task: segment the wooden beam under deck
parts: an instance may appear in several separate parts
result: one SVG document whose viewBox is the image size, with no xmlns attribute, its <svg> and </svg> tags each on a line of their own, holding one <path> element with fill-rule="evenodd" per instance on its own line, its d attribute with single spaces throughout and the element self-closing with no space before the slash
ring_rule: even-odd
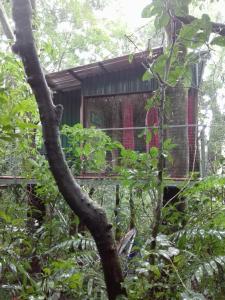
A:
<svg viewBox="0 0 225 300">
<path fill-rule="evenodd" d="M 31 184 L 35 184 L 35 180 L 33 179 L 28 179 L 24 177 L 16 176 L 0 176 L 0 188 L 3 187 L 11 185 L 18 185 Z"/>
<path fill-rule="evenodd" d="M 111 176 L 107 176 L 103 174 L 102 175 L 90 174 L 86 174 L 84 175 L 76 176 L 75 178 L 79 185 L 90 185 L 88 186 L 96 185 L 114 185 L 119 184 L 121 183 L 121 179 L 115 175 Z M 34 184 L 36 183 L 35 179 L 29 179 L 24 177 L 14 176 L 0 176 L 0 187 L 4 188 L 8 186 L 15 185 L 19 185 Z M 169 183 L 167 184 L 176 185 L 183 184 L 188 181 L 192 182 L 199 181 L 195 179 L 181 178 L 163 178 Z"/>
</svg>

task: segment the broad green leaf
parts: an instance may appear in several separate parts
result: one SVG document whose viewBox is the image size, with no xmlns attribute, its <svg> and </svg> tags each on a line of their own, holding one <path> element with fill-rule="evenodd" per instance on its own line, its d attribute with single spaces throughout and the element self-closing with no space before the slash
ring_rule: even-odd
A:
<svg viewBox="0 0 225 300">
<path fill-rule="evenodd" d="M 9 142 L 12 142 L 13 140 L 13 138 L 9 136 L 3 135 L 1 133 L 0 137 L 0 141 L 1 140 Z"/>
<path fill-rule="evenodd" d="M 166 250 L 159 250 L 158 253 L 167 260 L 171 261 L 170 260 L 170 253 Z"/>
<path fill-rule="evenodd" d="M 153 13 L 152 12 L 154 7 L 153 3 L 152 3 L 148 5 L 143 9 L 142 14 L 142 18 L 149 18 L 155 14 Z"/>
<path fill-rule="evenodd" d="M 154 102 L 155 98 L 151 97 L 153 98 L 149 98 L 147 101 L 146 106 L 145 104 L 145 109 L 148 110 L 152 109 L 155 105 L 155 100 Z"/>
<path fill-rule="evenodd" d="M 164 54 L 162 55 L 158 58 L 157 59 L 154 64 L 153 66 L 153 70 L 156 74 L 157 73 L 163 77 L 165 68 L 166 62 L 168 58 L 167 55 Z"/>
<path fill-rule="evenodd" d="M 92 295 L 93 285 L 93 279 L 91 278 L 88 282 L 88 296 L 91 296 Z"/>
<path fill-rule="evenodd" d="M 212 40 L 210 44 L 213 45 L 221 46 L 224 47 L 225 45 L 225 37 L 223 36 L 220 36 L 216 37 Z"/>
<path fill-rule="evenodd" d="M 171 69 L 169 73 L 168 82 L 172 85 L 176 85 L 179 80 L 179 78 L 183 75 L 184 71 L 184 67 L 182 66 L 176 66 L 175 68 Z"/>
<path fill-rule="evenodd" d="M 76 289 L 81 287 L 82 285 L 83 278 L 81 273 L 76 273 L 72 275 L 67 279 L 65 280 L 66 284 L 67 282 L 68 284 L 71 289 Z"/>
<path fill-rule="evenodd" d="M 145 132 L 146 138 L 146 143 L 149 144 L 152 139 L 152 135 L 150 130 L 148 129 L 147 128 Z"/>
<path fill-rule="evenodd" d="M 165 12 L 163 12 L 159 17 L 157 16 L 154 23 L 156 30 L 158 30 L 164 27 L 169 23 L 170 19 L 169 15 Z"/>
<path fill-rule="evenodd" d="M 208 14 L 203 14 L 201 18 L 201 23 L 202 27 L 205 31 L 208 36 L 211 34 L 212 28 L 212 24 L 210 18 Z"/>
<path fill-rule="evenodd" d="M 195 277 L 198 283 L 201 283 L 202 278 L 204 273 L 203 272 L 203 268 L 201 265 L 195 273 Z"/>
<path fill-rule="evenodd" d="M 12 271 L 12 272 L 17 273 L 17 268 L 15 264 L 13 263 L 9 263 L 9 266 Z"/>
<path fill-rule="evenodd" d="M 208 263 L 205 263 L 204 266 L 206 271 L 209 276 L 213 276 L 213 270 L 212 266 Z"/>
<path fill-rule="evenodd" d="M 194 49 L 199 47 L 208 41 L 209 37 L 211 33 L 212 27 L 209 16 L 207 14 L 203 14 L 201 18 L 202 19 L 197 19 L 195 20 L 191 23 L 187 25 L 183 26 L 183 27 L 180 32 L 179 37 L 180 38 L 182 43 L 187 47 L 192 48 Z"/>
<path fill-rule="evenodd" d="M 188 45 L 190 44 L 194 35 L 198 32 L 199 28 L 198 24 L 196 22 L 192 22 L 191 24 L 183 26 L 181 30 L 180 31 L 179 38 L 183 44 Z"/>
<path fill-rule="evenodd" d="M 206 298 L 201 294 L 193 292 L 189 292 L 191 293 L 182 293 L 181 296 L 182 298 L 180 299 L 185 300 L 206 300 Z"/>
<path fill-rule="evenodd" d="M 132 54 L 130 54 L 128 58 L 129 63 L 133 63 L 132 62 L 134 58 L 134 55 Z"/>
<path fill-rule="evenodd" d="M 162 3 L 161 5 L 160 1 L 155 1 L 145 7 L 142 12 L 142 18 L 149 18 L 151 17 L 162 13 Z"/>
<path fill-rule="evenodd" d="M 153 74 L 150 74 L 152 73 L 148 70 L 146 70 L 142 77 L 142 81 L 149 81 L 154 78 Z"/>
<path fill-rule="evenodd" d="M 161 274 L 158 266 L 156 265 L 150 265 L 149 267 L 150 271 L 151 271 L 158 277 L 160 277 Z"/>
<path fill-rule="evenodd" d="M 158 157 L 158 153 L 159 151 L 157 147 L 151 147 L 150 151 L 150 155 L 153 159 L 154 158 Z"/>
<path fill-rule="evenodd" d="M 177 256 L 180 252 L 180 250 L 174 247 L 169 247 L 168 250 L 169 255 L 172 256 Z"/>
<path fill-rule="evenodd" d="M 8 98 L 5 93 L 0 93 L 0 103 L 7 103 L 8 102 Z"/>
<path fill-rule="evenodd" d="M 215 273 L 218 273 L 218 267 L 215 261 L 213 260 L 209 262 L 211 263 L 210 264 Z"/>
</svg>

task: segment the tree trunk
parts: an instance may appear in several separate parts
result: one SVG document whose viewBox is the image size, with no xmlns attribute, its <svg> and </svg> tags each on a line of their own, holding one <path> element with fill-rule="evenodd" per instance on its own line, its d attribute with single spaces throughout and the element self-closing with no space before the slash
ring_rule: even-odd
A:
<svg viewBox="0 0 225 300">
<path fill-rule="evenodd" d="M 187 92 L 184 88 L 182 83 L 178 83 L 175 88 L 171 87 L 167 88 L 166 93 L 167 100 L 169 104 L 169 112 L 166 116 L 168 128 L 166 134 L 167 138 L 171 139 L 172 143 L 176 145 L 171 152 L 172 156 L 172 163 L 167 163 L 167 170 L 170 176 L 174 178 L 183 178 L 187 176 L 189 171 L 189 152 L 188 137 L 187 114 L 187 109 L 188 101 Z"/>
<path fill-rule="evenodd" d="M 211 124 L 209 132 L 208 151 L 208 156 L 209 170 L 212 174 L 218 172 L 218 169 L 221 168 L 221 159 L 223 159 L 223 150 L 224 136 L 225 138 L 224 131 L 224 116 L 217 102 L 216 95 L 212 93 L 210 96 L 211 100 L 210 106 L 212 114 Z"/>
<path fill-rule="evenodd" d="M 120 187 L 117 183 L 115 190 L 116 188 L 115 207 L 114 211 L 116 228 L 115 231 L 115 237 L 117 242 L 121 240 L 122 234 L 120 220 L 120 208 L 121 204 L 120 197 Z"/>
<path fill-rule="evenodd" d="M 166 100 L 168 104 L 168 108 L 166 116 L 165 115 L 166 122 L 169 126 L 166 135 L 172 142 L 175 146 L 171 153 L 173 161 L 172 163 L 167 163 L 167 169 L 170 176 L 174 178 L 178 178 L 187 177 L 189 170 L 189 156 L 188 133 L 188 113 L 187 115 L 188 107 L 188 91 L 180 80 L 175 87 L 166 87 Z M 172 17 L 169 23 L 166 28 L 166 30 L 169 46 L 176 40 L 182 26 L 182 23 L 178 20 L 173 20 Z M 184 62 L 187 50 L 181 42 L 176 42 L 178 49 L 179 53 L 177 58 L 180 65 Z M 188 5 L 184 4 L 184 9 L 188 12 Z"/>
<path fill-rule="evenodd" d="M 50 169 L 54 177 L 59 190 L 68 204 L 77 216 L 84 221 L 87 227 L 90 231 L 96 243 L 100 255 L 109 299 L 114 300 L 120 295 L 125 294 L 125 290 L 121 286 L 123 279 L 122 272 L 112 231 L 112 225 L 108 223 L 105 211 L 94 203 L 86 194 L 84 194 L 72 175 L 65 160 L 60 141 L 59 126 L 61 119 L 63 108 L 61 105 L 54 106 L 52 98 L 43 73 L 39 62 L 32 32 L 31 16 L 32 12 L 31 6 L 29 0 L 12 0 L 13 4 L 13 17 L 15 22 L 16 32 L 16 42 L 13 47 L 13 51 L 21 56 L 27 77 L 27 80 L 31 87 L 35 96 L 38 106 L 43 133 L 43 138 Z"/>
</svg>

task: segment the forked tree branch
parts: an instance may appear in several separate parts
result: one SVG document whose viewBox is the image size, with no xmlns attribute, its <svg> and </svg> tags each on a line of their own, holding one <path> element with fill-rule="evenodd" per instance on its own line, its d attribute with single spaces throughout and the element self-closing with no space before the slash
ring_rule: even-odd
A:
<svg viewBox="0 0 225 300">
<path fill-rule="evenodd" d="M 215 33 L 221 36 L 225 36 L 225 24 L 219 23 L 211 22 L 212 28 L 212 33 Z M 177 19 L 182 22 L 182 23 L 186 25 L 191 23 L 196 20 L 199 20 L 193 16 L 189 15 L 186 16 L 176 16 L 176 20 Z"/>
<path fill-rule="evenodd" d="M 35 46 L 32 30 L 32 12 L 30 0 L 12 0 L 13 4 L 13 17 L 15 24 L 15 28 L 16 42 L 13 47 L 13 51 L 18 54 L 22 59 L 25 70 L 27 76 L 27 80 L 31 87 L 35 96 L 38 106 L 43 133 L 43 138 L 50 169 L 54 177 L 59 190 L 68 204 L 74 212 L 85 224 L 90 231 L 96 243 L 101 259 L 109 300 L 115 300 L 118 295 L 125 294 L 125 292 L 121 285 L 123 278 L 112 229 L 112 225 L 108 223 L 105 211 L 94 203 L 87 195 L 83 193 L 80 187 L 75 180 L 65 160 L 60 141 L 59 126 L 63 109 L 61 105 L 55 106 L 49 89 L 42 71 Z"/>
</svg>

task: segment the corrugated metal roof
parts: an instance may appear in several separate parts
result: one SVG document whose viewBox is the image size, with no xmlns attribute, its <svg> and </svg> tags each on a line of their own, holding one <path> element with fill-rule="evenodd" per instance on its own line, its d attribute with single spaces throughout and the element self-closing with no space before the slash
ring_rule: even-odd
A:
<svg viewBox="0 0 225 300">
<path fill-rule="evenodd" d="M 49 86 L 53 91 L 63 91 L 75 89 L 79 89 L 84 81 L 85 79 L 92 78 L 96 76 L 127 70 L 133 70 L 136 68 L 141 66 L 143 62 L 147 59 L 150 61 L 154 60 L 157 57 L 163 52 L 163 48 L 162 47 L 151 50 L 153 51 L 150 57 L 148 51 L 146 51 L 134 54 L 132 58 L 132 62 L 130 62 L 130 55 L 123 56 L 112 59 L 104 60 L 105 61 L 90 64 L 69 69 L 49 74 L 46 75 L 46 79 Z"/>
</svg>

